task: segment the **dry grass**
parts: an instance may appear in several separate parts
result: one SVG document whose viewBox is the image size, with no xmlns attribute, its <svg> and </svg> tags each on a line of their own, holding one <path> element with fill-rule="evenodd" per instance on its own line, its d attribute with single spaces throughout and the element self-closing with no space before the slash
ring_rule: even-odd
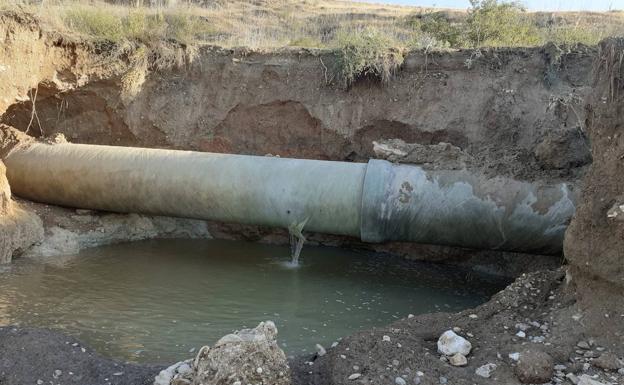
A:
<svg viewBox="0 0 624 385">
<path fill-rule="evenodd" d="M 327 0 L 205 0 L 201 6 L 195 3 L 178 0 L 176 5 L 153 7 L 134 6 L 144 0 L 128 0 L 129 5 L 117 5 L 98 1 L 60 0 L 0 0 L 0 9 L 20 7 L 39 16 L 48 28 L 92 39 L 104 39 L 116 42 L 127 40 L 141 41 L 174 40 L 187 44 L 213 44 L 226 47 L 243 46 L 254 48 L 271 48 L 288 46 L 340 48 L 340 36 L 373 30 L 384 37 L 386 43 L 399 48 L 498 46 L 527 46 L 540 45 L 550 41 L 560 44 L 595 44 L 606 37 L 624 34 L 624 12 L 588 13 L 510 13 L 503 9 L 496 9 L 491 14 L 452 10 L 436 10 L 428 8 L 383 5 Z M 480 7 L 493 0 L 476 1 Z M 488 30 L 489 36 L 480 36 L 480 30 Z M 159 0 L 173 2 L 177 0 Z"/>
</svg>

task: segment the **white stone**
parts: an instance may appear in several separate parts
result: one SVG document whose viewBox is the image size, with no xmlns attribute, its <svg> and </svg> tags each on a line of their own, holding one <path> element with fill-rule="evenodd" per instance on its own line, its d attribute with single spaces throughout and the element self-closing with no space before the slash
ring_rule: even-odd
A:
<svg viewBox="0 0 624 385">
<path fill-rule="evenodd" d="M 321 357 L 325 355 L 326 354 L 326 350 L 325 349 L 322 345 L 318 344 L 316 344 L 316 348 L 318 356 Z"/>
<path fill-rule="evenodd" d="M 526 336 L 525 332 L 521 331 L 520 331 L 516 333 L 516 336 L 520 338 L 525 338 Z"/>
<path fill-rule="evenodd" d="M 467 360 L 465 356 L 459 353 L 458 353 L 454 355 L 449 359 L 449 363 L 454 366 L 464 366 L 468 364 Z"/>
<path fill-rule="evenodd" d="M 470 342 L 464 338 L 458 335 L 451 330 L 446 330 L 440 337 L 437 343 L 439 353 L 449 356 L 452 356 L 459 353 L 466 356 L 471 352 L 472 346 Z"/>
<path fill-rule="evenodd" d="M 360 373 L 355 373 L 351 374 L 348 378 L 348 380 L 353 380 L 357 379 L 362 376 L 361 375 Z"/>
<path fill-rule="evenodd" d="M 390 342 L 391 340 L 389 336 L 385 335 L 382 338 L 383 341 L 386 342 Z"/>
<path fill-rule="evenodd" d="M 483 365 L 478 368 L 475 370 L 475 374 L 485 378 L 489 378 L 494 371 L 496 370 L 497 366 L 497 365 L 492 363 L 488 363 L 488 364 Z"/>
</svg>

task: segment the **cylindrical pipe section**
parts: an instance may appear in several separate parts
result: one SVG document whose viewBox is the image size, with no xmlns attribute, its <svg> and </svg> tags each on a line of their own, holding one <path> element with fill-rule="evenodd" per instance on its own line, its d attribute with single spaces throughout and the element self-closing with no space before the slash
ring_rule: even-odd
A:
<svg viewBox="0 0 624 385">
<path fill-rule="evenodd" d="M 550 254 L 561 252 L 564 232 L 575 211 L 575 195 L 568 184 L 562 183 L 551 185 L 524 182 L 504 177 L 490 178 L 466 171 L 426 171 L 419 167 L 406 165 L 397 165 L 381 160 L 371 160 L 368 165 L 363 191 L 361 239 L 368 242 L 405 241 L 466 247 Z"/>
<path fill-rule="evenodd" d="M 272 226 L 285 228 L 308 219 L 305 229 L 316 232 L 356 236 L 360 235 L 360 204 L 366 164 L 235 155 L 168 150 L 73 144 L 44 144 L 36 143 L 14 149 L 6 159 L 7 175 L 15 195 L 35 201 L 72 207 L 120 212 L 129 212 L 186 217 L 249 224 Z"/>
<path fill-rule="evenodd" d="M 292 224 L 308 220 L 304 229 L 308 231 L 361 237 L 364 242 L 407 241 L 485 249 L 494 249 L 548 254 L 561 252 L 564 231 L 575 210 L 575 194 L 567 184 L 529 183 L 503 177 L 490 178 L 467 171 L 427 171 L 412 165 L 399 165 L 380 160 L 371 160 L 368 164 L 192 152 L 168 150 L 72 144 L 49 144 L 34 143 L 15 148 L 5 159 L 9 181 L 14 194 L 34 201 L 80 208 L 175 216 L 286 228 Z"/>
</svg>

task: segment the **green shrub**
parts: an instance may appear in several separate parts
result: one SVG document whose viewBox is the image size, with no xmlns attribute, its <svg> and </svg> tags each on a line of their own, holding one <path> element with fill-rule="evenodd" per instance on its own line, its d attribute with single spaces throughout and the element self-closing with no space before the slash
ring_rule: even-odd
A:
<svg viewBox="0 0 624 385">
<path fill-rule="evenodd" d="M 340 84 L 345 88 L 347 88 L 360 78 L 369 77 L 375 78 L 384 83 L 388 82 L 403 62 L 403 55 L 401 51 L 395 48 L 396 45 L 390 38 L 376 30 L 367 29 L 358 31 L 344 32 L 339 33 L 337 38 L 338 46 L 337 53 L 338 57 L 337 64 L 337 77 Z"/>
<path fill-rule="evenodd" d="M 542 42 L 537 26 L 532 22 L 521 5 L 514 2 L 500 2 L 497 0 L 470 0 L 472 7 L 466 22 L 468 39 L 474 47 L 491 46 L 533 46 L 541 44 Z"/>
<path fill-rule="evenodd" d="M 424 15 L 412 22 L 413 29 L 430 35 L 442 46 L 459 47 L 463 44 L 462 31 L 457 25 L 451 23 L 444 13 L 437 12 Z"/>
</svg>

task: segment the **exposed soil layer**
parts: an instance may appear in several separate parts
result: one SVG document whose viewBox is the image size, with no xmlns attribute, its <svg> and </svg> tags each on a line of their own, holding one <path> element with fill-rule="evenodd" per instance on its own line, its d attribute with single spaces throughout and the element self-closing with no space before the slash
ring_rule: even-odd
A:
<svg viewBox="0 0 624 385">
<path fill-rule="evenodd" d="M 331 85 L 336 59 L 334 52 L 290 49 L 270 52 L 257 52 L 204 47 L 194 54 L 181 52 L 188 60 L 170 70 L 146 72 L 130 85 L 126 71 L 135 71 L 124 57 L 113 60 L 84 43 L 72 41 L 40 31 L 35 20 L 26 16 L 4 13 L 0 21 L 7 43 L 0 56 L 4 71 L 0 71 L 1 121 L 33 135 L 63 133 L 71 142 L 169 148 L 320 159 L 365 161 L 375 156 L 372 142 L 394 138 L 426 147 L 447 141 L 475 160 L 467 166 L 480 169 L 491 175 L 504 175 L 531 180 L 547 178 L 577 181 L 591 158 L 584 132 L 583 101 L 591 88 L 591 65 L 597 49 L 591 47 L 559 48 L 552 46 L 537 48 L 424 52 L 410 52 L 397 76 L 384 86 L 372 79 L 362 79 L 346 90 Z"/>
<path fill-rule="evenodd" d="M 580 303 L 592 317 L 586 324 L 595 331 L 600 332 L 615 330 L 614 337 L 624 345 L 624 317 L 610 318 L 606 316 L 614 309 L 624 309 L 624 101 L 624 39 L 613 39 L 603 43 L 595 65 L 597 74 L 595 90 L 587 106 L 587 127 L 591 140 L 594 162 L 585 180 L 580 207 L 566 233 L 564 248 L 565 254 L 570 266 L 570 271 Z"/>
</svg>

